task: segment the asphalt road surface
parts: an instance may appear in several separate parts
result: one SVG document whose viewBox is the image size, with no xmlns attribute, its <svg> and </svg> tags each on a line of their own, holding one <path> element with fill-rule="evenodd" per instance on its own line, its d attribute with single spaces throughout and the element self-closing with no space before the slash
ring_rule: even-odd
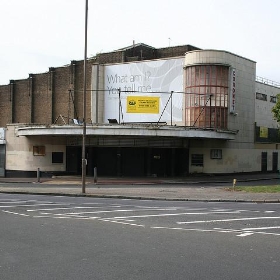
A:
<svg viewBox="0 0 280 280">
<path fill-rule="evenodd" d="M 280 241 L 280 204 L 227 203 L 137 200 L 78 197 L 0 194 L 0 278 L 5 280 L 60 279 L 92 279 L 96 280 L 103 279 L 158 279 L 162 280 L 179 279 L 240 279 L 244 280 L 249 279 L 279 279 L 280 269 L 279 245 Z"/>
</svg>

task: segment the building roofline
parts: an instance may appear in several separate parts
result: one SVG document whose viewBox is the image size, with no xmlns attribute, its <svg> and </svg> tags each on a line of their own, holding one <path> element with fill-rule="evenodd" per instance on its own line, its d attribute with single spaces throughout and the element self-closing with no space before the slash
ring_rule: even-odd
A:
<svg viewBox="0 0 280 280">
<path fill-rule="evenodd" d="M 233 53 L 229 51 L 216 49 L 203 49 L 199 50 L 194 50 L 186 52 L 186 54 L 187 54 L 195 52 L 205 52 L 209 51 L 222 52 L 230 54 L 244 59 L 250 61 L 254 63 L 256 63 L 256 61 L 250 59 L 237 54 Z"/>
</svg>

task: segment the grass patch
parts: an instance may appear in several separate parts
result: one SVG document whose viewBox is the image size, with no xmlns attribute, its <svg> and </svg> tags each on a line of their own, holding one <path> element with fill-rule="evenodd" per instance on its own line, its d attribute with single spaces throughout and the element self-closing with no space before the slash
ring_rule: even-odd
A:
<svg viewBox="0 0 280 280">
<path fill-rule="evenodd" d="M 242 191 L 254 193 L 276 193 L 280 192 L 280 185 L 272 185 L 270 186 L 239 186 L 237 187 L 236 185 L 235 190 L 238 191 Z"/>
</svg>

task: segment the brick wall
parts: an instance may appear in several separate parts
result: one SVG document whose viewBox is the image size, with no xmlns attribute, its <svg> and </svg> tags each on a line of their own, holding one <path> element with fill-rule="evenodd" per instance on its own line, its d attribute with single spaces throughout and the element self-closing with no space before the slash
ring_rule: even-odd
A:
<svg viewBox="0 0 280 280">
<path fill-rule="evenodd" d="M 83 87 L 84 81 L 84 61 L 77 61 L 75 67 L 75 81 L 73 86 L 74 90 L 74 96 L 73 94 L 75 109 L 76 114 L 77 112 L 77 116 L 81 121 L 83 118 L 83 107 L 84 85 Z M 86 83 L 87 81 L 86 90 L 87 88 L 86 95 L 86 121 L 90 123 L 91 111 L 91 78 L 92 66 L 92 62 L 89 60 L 87 63 L 86 74 L 87 72 Z"/>
<path fill-rule="evenodd" d="M 32 79 L 33 89 L 32 93 L 33 97 L 33 104 L 32 108 L 33 116 L 33 121 L 31 122 L 45 124 L 50 124 L 52 121 L 51 113 L 52 107 L 51 93 L 49 89 L 49 73 L 43 73 L 45 74 L 40 74 L 32 75 Z"/>
<path fill-rule="evenodd" d="M 186 52 L 194 50 L 199 50 L 199 48 L 189 45 L 182 45 L 184 46 L 179 46 L 163 48 L 158 49 L 157 52 L 158 58 L 176 57 L 177 56 L 184 56 Z"/>
<path fill-rule="evenodd" d="M 72 119 L 78 117 L 81 121 L 83 117 L 83 85 L 84 79 L 83 77 L 84 65 L 83 61 L 74 61 L 69 66 L 54 68 L 50 68 L 49 72 L 40 74 L 30 74 L 28 79 L 20 80 L 12 80 L 9 85 L 0 86 L 0 127 L 4 127 L 9 123 L 30 123 L 53 124 L 60 115 L 64 116 L 65 123 L 68 123 L 68 118 Z M 91 80 L 91 60 L 87 64 L 87 88 L 86 97 L 87 122 L 90 122 L 91 110 Z M 56 124 L 65 124 L 60 117 Z"/>
<path fill-rule="evenodd" d="M 12 102 L 11 89 L 11 85 L 3 85 L 5 86 L 0 86 L 0 127 L 5 127 L 7 123 L 12 123 Z"/>
<path fill-rule="evenodd" d="M 83 119 L 83 99 L 84 67 L 84 61 L 72 61 L 68 66 L 55 68 L 51 67 L 47 73 L 37 74 L 30 74 L 28 79 L 11 81 L 9 85 L 0 86 L 0 127 L 4 127 L 9 123 L 30 123 L 53 124 L 56 119 L 61 115 L 65 117 L 64 119 L 68 124 L 68 118 L 72 119 L 75 118 Z M 101 53 L 94 57 L 88 60 L 87 65 L 86 122 L 90 122 L 91 114 L 91 79 L 92 65 L 97 63 L 101 64 L 120 63 L 127 61 L 164 58 L 176 56 L 182 56 L 188 51 L 198 49 L 198 48 L 188 45 L 156 49 L 143 44 L 139 44 L 134 48 L 126 48 L 122 50 L 108 53 Z M 60 118 L 57 124 L 64 124 L 63 120 Z"/>
<path fill-rule="evenodd" d="M 13 106 L 12 115 L 13 113 L 12 119 L 13 123 L 30 123 L 31 121 L 31 94 L 30 90 L 29 79 L 24 79 L 26 80 L 18 80 L 15 82 L 13 96 Z"/>
<path fill-rule="evenodd" d="M 59 67 L 54 69 L 53 74 L 53 82 L 52 80 L 53 86 L 52 91 L 53 99 L 52 97 L 53 107 L 53 114 L 52 118 L 53 122 L 61 115 L 67 118 L 65 120 L 67 124 L 68 122 L 68 116 L 71 117 L 69 113 L 69 67 Z"/>
<path fill-rule="evenodd" d="M 124 52 L 120 51 L 119 52 L 101 53 L 96 55 L 96 60 L 95 62 L 100 64 L 111 63 L 120 63 L 125 61 Z"/>
</svg>

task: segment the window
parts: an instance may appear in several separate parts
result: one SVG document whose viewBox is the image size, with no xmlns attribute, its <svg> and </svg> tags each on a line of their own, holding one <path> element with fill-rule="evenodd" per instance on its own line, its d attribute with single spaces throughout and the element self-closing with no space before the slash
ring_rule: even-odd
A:
<svg viewBox="0 0 280 280">
<path fill-rule="evenodd" d="M 63 163 L 63 152 L 52 152 L 52 163 Z"/>
<path fill-rule="evenodd" d="M 185 125 L 190 126 L 204 128 L 227 129 L 228 107 L 229 77 L 229 67 L 222 65 L 198 65 L 196 66 L 190 66 L 185 69 L 186 80 L 185 87 L 186 94 L 185 103 L 186 113 L 185 120 Z"/>
<path fill-rule="evenodd" d="M 270 96 L 270 102 L 275 103 L 277 102 L 277 97 L 275 96 Z"/>
<path fill-rule="evenodd" d="M 211 149 L 210 152 L 210 158 L 213 159 L 222 159 L 222 150 L 220 149 Z"/>
<path fill-rule="evenodd" d="M 265 94 L 260 93 L 256 92 L 256 99 L 264 101 L 267 101 L 267 95 Z"/>
<path fill-rule="evenodd" d="M 203 166 L 203 154 L 192 154 L 191 157 L 191 165 L 196 166 Z"/>
<path fill-rule="evenodd" d="M 36 156 L 45 156 L 45 146 L 33 146 L 33 155 Z"/>
</svg>

